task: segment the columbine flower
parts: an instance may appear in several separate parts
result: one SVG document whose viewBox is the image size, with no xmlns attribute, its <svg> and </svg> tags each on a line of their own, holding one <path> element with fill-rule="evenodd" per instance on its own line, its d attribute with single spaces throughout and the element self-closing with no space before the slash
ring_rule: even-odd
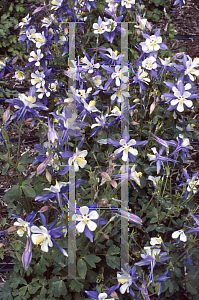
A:
<svg viewBox="0 0 199 300">
<path fill-rule="evenodd" d="M 156 30 L 154 35 L 151 36 L 147 34 L 143 34 L 143 36 L 146 40 L 145 42 L 141 42 L 140 44 L 144 53 L 149 53 L 156 52 L 160 49 L 165 50 L 167 49 L 167 47 L 163 42 L 162 44 L 162 39 L 160 35 L 160 31 L 158 30 Z"/>
<path fill-rule="evenodd" d="M 116 80 L 115 81 L 116 86 L 120 86 L 121 85 L 121 81 L 125 83 L 127 83 L 128 79 L 128 76 L 123 75 L 126 74 L 128 72 L 128 68 L 129 67 L 125 66 L 121 68 L 121 66 L 117 65 L 115 67 L 115 72 L 112 73 L 111 78 Z"/>
<path fill-rule="evenodd" d="M 159 174 L 161 167 L 162 165 L 164 169 L 164 163 L 162 162 L 166 161 L 170 161 L 175 163 L 177 161 L 172 159 L 171 159 L 167 157 L 162 156 L 162 154 L 165 148 L 166 147 L 162 146 L 159 151 L 159 153 L 157 152 L 156 147 L 152 147 L 151 150 L 152 150 L 154 154 L 147 154 L 149 161 L 152 161 L 151 165 L 152 164 L 154 160 L 156 163 L 157 170 L 157 174 Z"/>
<path fill-rule="evenodd" d="M 36 66 L 40 66 L 40 60 L 45 56 L 43 55 L 45 54 L 41 53 L 41 49 L 34 49 L 34 50 L 30 52 L 30 58 L 27 60 L 32 63 L 33 61 L 35 65 Z"/>
<path fill-rule="evenodd" d="M 89 207 L 85 206 L 78 208 L 76 214 L 73 215 L 72 218 L 73 221 L 77 221 L 79 223 L 76 225 L 76 229 L 81 233 L 84 232 L 85 235 L 89 238 L 92 243 L 93 241 L 93 233 L 97 227 L 98 223 L 99 225 L 103 225 L 107 223 L 107 220 L 106 220 L 102 218 L 99 219 L 99 215 L 95 209 L 96 204 L 93 205 Z"/>
<path fill-rule="evenodd" d="M 113 287 L 112 287 L 108 289 L 107 293 L 99 293 L 95 287 L 96 291 L 85 291 L 85 293 L 91 298 L 89 299 L 96 300 L 114 300 L 114 298 L 109 298 L 107 299 L 108 296 L 113 292 L 115 288 Z"/>
<path fill-rule="evenodd" d="M 22 259 L 23 266 L 26 271 L 28 269 L 32 259 L 32 249 L 31 230 L 31 226 L 33 225 L 33 221 L 35 217 L 35 213 L 33 212 L 29 214 L 28 214 L 25 221 L 21 218 L 20 218 L 16 215 L 12 215 L 17 218 L 17 222 L 14 223 L 14 227 L 15 226 L 19 227 L 17 231 L 17 233 L 21 238 L 26 232 L 27 236 L 27 239 L 25 251 L 23 252 Z"/>
<path fill-rule="evenodd" d="M 36 44 L 36 47 L 39 48 L 44 45 L 45 45 L 46 41 L 46 39 L 44 33 L 44 32 L 40 33 L 35 33 L 33 40 Z"/>
<path fill-rule="evenodd" d="M 73 154 L 73 153 L 69 151 L 61 152 L 62 157 L 66 159 L 68 159 L 68 164 L 70 168 L 73 164 L 74 166 L 74 170 L 75 172 L 79 171 L 79 167 L 84 168 L 84 167 L 87 163 L 86 159 L 85 161 L 85 156 L 87 156 L 88 152 L 89 151 L 85 150 L 81 151 L 76 148 L 76 153 Z"/>
<path fill-rule="evenodd" d="M 172 238 L 177 239 L 178 239 L 178 241 L 186 242 L 187 240 L 187 238 L 183 230 L 179 230 L 172 233 Z"/>
<path fill-rule="evenodd" d="M 17 25 L 20 27 L 26 26 L 30 24 L 31 20 L 30 14 L 29 13 L 26 17 L 22 18 L 22 22 L 21 22 Z"/>
<path fill-rule="evenodd" d="M 123 102 L 125 97 L 130 97 L 130 95 L 128 91 L 127 90 L 127 85 L 123 83 L 122 84 L 120 87 L 121 88 L 114 88 L 112 89 L 116 92 L 111 96 L 111 104 L 112 104 L 115 102 L 116 98 L 118 103 L 122 103 Z"/>
<path fill-rule="evenodd" d="M 33 221 L 35 217 L 35 213 L 33 212 L 29 214 L 28 214 L 26 218 L 26 221 L 25 221 L 21 218 L 16 215 L 13 214 L 14 217 L 18 219 L 16 220 L 18 221 L 14 222 L 14 226 L 15 226 L 19 227 L 17 231 L 17 234 L 21 237 L 26 233 L 29 238 L 31 236 L 31 232 L 30 230 L 31 226 L 33 223 Z"/>
<path fill-rule="evenodd" d="M 197 191 L 197 185 L 199 185 L 199 180 L 197 179 L 199 175 L 199 172 L 194 173 L 191 179 L 190 180 L 189 174 L 188 174 L 186 169 L 183 169 L 183 173 L 185 177 L 186 181 L 186 182 L 181 183 L 179 186 L 179 187 L 187 183 L 188 184 L 185 194 L 183 198 L 185 200 L 189 194 L 191 192 L 196 193 Z"/>
<path fill-rule="evenodd" d="M 185 161 L 186 156 L 191 157 L 187 149 L 192 149 L 192 146 L 190 146 L 190 143 L 188 138 L 183 138 L 185 137 L 181 134 L 177 137 L 178 143 L 173 140 L 169 141 L 168 142 L 169 145 L 176 147 L 175 151 L 170 154 L 169 156 L 175 155 L 174 156 L 175 159 L 177 154 L 179 151 L 180 153 L 180 155 L 183 162 Z"/>
<path fill-rule="evenodd" d="M 97 211 L 90 211 L 89 213 L 89 209 L 87 206 L 83 206 L 79 208 L 79 210 L 80 214 L 76 214 L 72 216 L 72 220 L 74 221 L 78 221 L 78 225 L 77 223 L 76 228 L 80 233 L 84 232 L 85 228 L 86 225 L 90 231 L 94 231 L 97 227 L 97 224 L 91 220 L 97 220 L 99 217 L 99 213 L 98 215 Z"/>
<path fill-rule="evenodd" d="M 131 8 L 133 4 L 134 5 L 135 4 L 135 0 L 122 0 L 121 2 L 121 6 L 123 6 L 127 8 Z"/>
<path fill-rule="evenodd" d="M 149 57 L 142 61 L 142 67 L 148 70 L 153 70 L 157 68 L 156 58 L 152 56 Z"/>
<path fill-rule="evenodd" d="M 96 68 L 98 69 L 100 66 L 100 64 L 98 63 L 94 63 L 94 57 L 91 59 L 87 53 L 85 51 L 85 56 L 82 60 L 82 63 L 87 65 L 85 66 L 86 65 L 82 65 L 82 69 L 88 71 L 88 73 L 93 73 L 93 69 Z"/>
<path fill-rule="evenodd" d="M 155 246 L 160 246 L 161 245 L 163 241 L 161 237 L 152 237 L 150 241 L 150 245 Z"/>
<path fill-rule="evenodd" d="M 17 80 L 21 81 L 21 85 L 22 83 L 25 78 L 25 72 L 21 70 L 17 70 L 15 73 L 15 75 L 11 78 L 15 78 Z"/>
<path fill-rule="evenodd" d="M 134 27 L 139 29 L 144 30 L 146 26 L 148 29 L 151 29 L 151 24 L 146 20 L 148 19 L 141 18 L 141 17 L 140 15 L 136 15 L 136 18 L 139 24 L 140 25 L 134 25 Z"/>
<path fill-rule="evenodd" d="M 197 94 L 193 94 L 193 90 L 191 90 L 191 86 L 192 87 L 190 83 L 187 83 L 184 87 L 182 80 L 178 80 L 177 84 L 177 88 L 176 85 L 174 83 L 168 82 L 163 82 L 175 93 L 164 93 L 163 96 L 166 97 L 167 97 L 166 103 L 169 103 L 170 101 L 170 107 L 169 105 L 168 111 L 170 111 L 176 108 L 179 112 L 183 112 L 185 110 L 183 109 L 192 108 L 193 103 L 192 103 L 191 99 L 198 98 L 198 96 Z"/>
<path fill-rule="evenodd" d="M 17 118 L 17 119 L 16 123 L 21 117 L 22 122 L 28 118 L 34 118 L 35 116 L 42 117 L 38 114 L 37 110 L 41 109 L 46 110 L 48 110 L 48 108 L 42 104 L 38 102 L 35 102 L 36 100 L 34 96 L 35 92 L 35 87 L 31 87 L 27 96 L 24 94 L 19 94 L 18 98 L 10 99 L 9 99 L 5 101 L 12 104 L 16 107 L 14 108 L 20 109 L 17 111 L 12 115 L 10 120 Z"/>
<path fill-rule="evenodd" d="M 104 33 L 107 29 L 107 23 L 103 21 L 102 20 L 100 16 L 98 18 L 98 23 L 95 23 L 93 24 L 94 34 L 100 34 L 100 35 Z"/>
<path fill-rule="evenodd" d="M 130 268 L 127 262 L 125 265 L 124 263 L 124 268 L 125 269 L 121 268 L 121 272 L 117 272 L 117 277 L 118 283 L 117 285 L 112 287 L 113 288 L 119 288 L 120 285 L 120 290 L 121 294 L 124 294 L 125 292 L 130 293 L 133 297 L 134 299 L 135 295 L 131 287 L 132 283 L 134 284 L 134 285 L 137 289 L 142 290 L 142 289 L 137 286 L 135 282 L 135 280 L 139 278 L 139 277 L 136 272 L 136 266 Z"/>
<path fill-rule="evenodd" d="M 37 69 L 35 72 L 36 73 L 31 73 L 31 84 L 36 86 L 37 89 L 41 88 L 41 85 L 42 87 L 45 83 L 45 79 L 44 81 L 45 75 L 43 71 L 41 72 L 40 73 Z"/>
<path fill-rule="evenodd" d="M 131 161 L 134 162 L 136 161 L 135 156 L 139 155 L 138 154 L 138 151 L 132 147 L 132 146 L 136 147 L 140 145 L 147 145 L 145 144 L 149 141 L 142 141 L 136 142 L 136 140 L 132 139 L 131 140 L 126 127 L 125 128 L 122 137 L 122 138 L 120 141 L 120 142 L 112 140 L 113 139 L 108 138 L 107 141 L 108 143 L 113 145 L 114 146 L 119 147 L 118 149 L 114 151 L 114 154 L 116 154 L 118 158 L 122 156 L 122 160 L 126 162 L 129 157 Z"/>
<path fill-rule="evenodd" d="M 65 226 L 61 226 L 56 228 L 53 227 L 57 224 L 58 219 L 57 221 L 56 219 L 50 227 L 47 225 L 45 216 L 41 213 L 40 214 L 41 218 L 44 225 L 45 226 L 36 227 L 38 226 L 32 226 L 31 229 L 32 234 L 31 239 L 32 237 L 32 242 L 37 245 L 41 245 L 41 250 L 44 252 L 48 252 L 49 248 L 49 247 L 53 247 L 53 242 L 55 246 L 60 249 L 60 250 L 64 256 L 68 256 L 67 252 L 61 247 L 57 244 L 53 237 L 58 238 L 56 237 L 60 237 L 64 235 L 64 232 L 60 233 L 59 231 L 63 230 Z"/>
<path fill-rule="evenodd" d="M 53 9 L 58 10 L 61 6 L 63 2 L 63 0 L 54 0 L 52 1 L 51 2 L 51 3 L 53 6 L 52 5 L 51 10 Z"/>
<path fill-rule="evenodd" d="M 179 5 L 181 9 L 184 4 L 185 4 L 185 0 L 175 0 L 174 5 L 180 4 Z"/>
<path fill-rule="evenodd" d="M 154 189 L 156 189 L 159 181 L 161 180 L 161 176 L 157 176 L 155 177 L 150 175 L 149 177 L 148 175 L 148 180 L 151 180 L 153 183 Z"/>
<path fill-rule="evenodd" d="M 153 272 L 155 265 L 157 262 L 161 262 L 161 263 L 166 260 L 170 258 L 170 257 L 165 256 L 167 255 L 167 252 L 160 252 L 160 249 L 155 247 L 144 247 L 145 254 L 141 254 L 141 257 L 144 259 L 139 262 L 135 263 L 135 265 L 142 266 L 147 265 L 151 265 L 151 270 L 149 280 L 150 281 L 152 280 L 153 282 Z M 158 255 L 158 259 L 156 262 L 156 258 Z"/>
</svg>

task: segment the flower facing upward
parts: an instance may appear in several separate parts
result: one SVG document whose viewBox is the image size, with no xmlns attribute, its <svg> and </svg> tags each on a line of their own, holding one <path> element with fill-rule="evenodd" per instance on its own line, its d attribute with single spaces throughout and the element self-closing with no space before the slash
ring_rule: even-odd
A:
<svg viewBox="0 0 199 300">
<path fill-rule="evenodd" d="M 96 223 L 91 220 L 96 220 L 99 218 L 99 214 L 94 210 L 93 212 L 93 210 L 89 212 L 89 208 L 87 206 L 83 206 L 79 208 L 79 210 L 80 214 L 75 214 L 72 216 L 72 220 L 75 221 L 79 222 L 78 223 L 76 226 L 76 228 L 80 233 L 84 232 L 85 226 L 89 226 L 88 227 L 90 231 L 94 231 L 96 229 L 97 225 Z"/>
</svg>

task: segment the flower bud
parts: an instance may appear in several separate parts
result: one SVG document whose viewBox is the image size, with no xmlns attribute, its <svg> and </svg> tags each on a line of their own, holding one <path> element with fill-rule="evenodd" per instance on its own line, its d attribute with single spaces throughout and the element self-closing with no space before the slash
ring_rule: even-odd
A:
<svg viewBox="0 0 199 300">
<path fill-rule="evenodd" d="M 10 104 L 4 113 L 3 116 L 3 122 L 5 125 L 7 121 L 8 121 L 10 117 Z"/>
</svg>

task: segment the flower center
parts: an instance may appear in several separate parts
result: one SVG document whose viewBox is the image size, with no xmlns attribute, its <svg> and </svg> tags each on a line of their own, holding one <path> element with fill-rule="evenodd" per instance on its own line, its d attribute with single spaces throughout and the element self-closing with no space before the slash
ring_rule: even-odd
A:
<svg viewBox="0 0 199 300">
<path fill-rule="evenodd" d="M 34 81 L 37 82 L 41 82 L 43 80 L 40 78 L 34 78 Z"/>
<path fill-rule="evenodd" d="M 183 104 L 184 100 L 184 98 L 180 98 L 179 103 L 182 104 Z"/>
<path fill-rule="evenodd" d="M 147 68 L 152 68 L 153 66 L 152 62 L 150 62 L 147 64 Z"/>
<path fill-rule="evenodd" d="M 83 217 L 83 221 L 86 225 L 88 221 L 88 219 L 86 217 L 84 219 Z"/>
<path fill-rule="evenodd" d="M 32 96 L 28 96 L 27 99 L 29 101 L 33 103 L 35 102 L 34 98 Z"/>
<path fill-rule="evenodd" d="M 85 158 L 83 157 L 75 157 L 75 159 L 74 160 L 79 164 L 77 165 L 83 166 L 85 162 Z"/>
<path fill-rule="evenodd" d="M 27 225 L 25 225 L 21 227 L 17 230 L 22 233 L 26 232 L 27 228 Z"/>
<path fill-rule="evenodd" d="M 95 106 L 95 103 L 97 103 L 93 100 L 89 102 L 89 106 Z"/>
<path fill-rule="evenodd" d="M 37 42 L 44 43 L 44 39 L 40 38 L 35 38 L 35 39 Z"/>
<path fill-rule="evenodd" d="M 126 283 L 127 281 L 127 279 L 119 279 L 118 282 L 122 284 Z"/>
<path fill-rule="evenodd" d="M 23 78 L 24 76 L 23 72 L 18 72 L 16 76 L 17 79 Z"/>
<path fill-rule="evenodd" d="M 143 72 L 141 75 L 141 77 L 145 78 L 146 76 L 147 78 L 148 73 L 147 72 Z"/>
<path fill-rule="evenodd" d="M 53 0 L 51 3 L 51 4 L 56 5 L 58 5 L 57 1 Z"/>
<path fill-rule="evenodd" d="M 129 148 L 127 146 L 124 148 L 127 153 L 129 152 Z"/>
<path fill-rule="evenodd" d="M 45 234 L 41 234 L 43 235 L 38 234 L 38 237 L 36 239 L 36 244 L 38 245 L 42 245 L 47 237 L 47 235 Z"/>
<path fill-rule="evenodd" d="M 155 41 L 151 41 L 150 45 L 153 47 L 155 47 L 157 44 L 157 42 Z"/>
</svg>

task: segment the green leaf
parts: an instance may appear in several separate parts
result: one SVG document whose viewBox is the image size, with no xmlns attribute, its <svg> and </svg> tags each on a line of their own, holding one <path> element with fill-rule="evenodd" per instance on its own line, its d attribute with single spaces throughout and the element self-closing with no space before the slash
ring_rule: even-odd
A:
<svg viewBox="0 0 199 300">
<path fill-rule="evenodd" d="M 82 291 L 80 290 L 83 289 L 83 284 L 77 280 L 75 279 L 73 280 L 72 280 L 69 286 L 71 289 L 72 290 L 78 292 Z"/>
<path fill-rule="evenodd" d="M 87 266 L 84 260 L 83 259 L 79 259 L 77 263 L 77 269 L 80 276 L 80 277 L 85 278 L 87 271 Z"/>
<path fill-rule="evenodd" d="M 26 152 L 19 158 L 18 163 L 21 164 L 27 164 L 28 158 L 30 156 L 30 152 L 28 151 Z"/>
<path fill-rule="evenodd" d="M 157 217 L 153 217 L 150 221 L 150 223 L 157 223 L 158 221 Z"/>
<path fill-rule="evenodd" d="M 188 281 L 187 283 L 186 281 L 186 287 L 189 292 L 193 295 L 198 294 L 198 292 L 194 285 Z"/>
<path fill-rule="evenodd" d="M 25 295 L 28 288 L 27 284 L 26 286 L 21 287 L 19 290 L 19 296 L 24 296 Z"/>
<path fill-rule="evenodd" d="M 36 193 L 34 189 L 31 187 L 27 185 L 22 185 L 22 188 L 26 196 L 33 198 L 37 197 L 36 196 Z"/>
<path fill-rule="evenodd" d="M 8 164 L 10 163 L 6 163 L 6 165 L 4 167 L 2 171 L 2 175 L 5 175 L 8 170 L 10 165 Z"/>
<path fill-rule="evenodd" d="M 149 232 L 154 230 L 155 228 L 156 230 L 157 224 L 153 224 L 149 225 L 146 229 L 146 232 Z"/>
<path fill-rule="evenodd" d="M 67 290 L 65 284 L 63 280 L 58 280 L 55 278 L 51 279 L 50 279 L 49 285 L 50 289 L 50 294 L 51 296 L 60 297 L 62 295 L 66 296 L 65 295 L 67 294 Z"/>
<path fill-rule="evenodd" d="M 22 165 L 18 165 L 17 168 L 19 172 L 24 172 L 25 171 L 25 167 Z"/>
<path fill-rule="evenodd" d="M 119 254 L 120 252 L 120 248 L 114 245 L 111 245 L 111 246 L 108 250 L 106 254 L 107 256 L 116 255 L 114 254 Z"/>
<path fill-rule="evenodd" d="M 82 258 L 85 260 L 86 260 L 86 261 L 91 267 L 95 268 L 96 267 L 95 263 L 97 263 L 101 261 L 101 257 L 100 259 L 98 256 L 90 254 L 91 255 L 88 255 Z"/>
<path fill-rule="evenodd" d="M 30 284 L 28 286 L 28 290 L 30 294 L 35 294 L 38 290 L 40 287 L 41 286 L 37 283 L 34 283 L 34 285 Z"/>
<path fill-rule="evenodd" d="M 11 201 L 11 202 L 14 201 L 20 200 L 22 193 L 21 189 L 19 185 L 13 185 L 15 186 L 11 186 L 13 187 L 9 189 L 5 194 L 3 198 L 3 201 L 7 202 L 7 203 Z"/>
<path fill-rule="evenodd" d="M 119 267 L 120 265 L 120 257 L 114 256 L 106 256 L 106 261 L 107 265 L 114 269 Z"/>
<path fill-rule="evenodd" d="M 13 298 L 11 294 L 10 282 L 8 281 L 6 281 L 5 285 L 1 288 L 0 299 L 5 300 L 13 300 Z"/>
</svg>

